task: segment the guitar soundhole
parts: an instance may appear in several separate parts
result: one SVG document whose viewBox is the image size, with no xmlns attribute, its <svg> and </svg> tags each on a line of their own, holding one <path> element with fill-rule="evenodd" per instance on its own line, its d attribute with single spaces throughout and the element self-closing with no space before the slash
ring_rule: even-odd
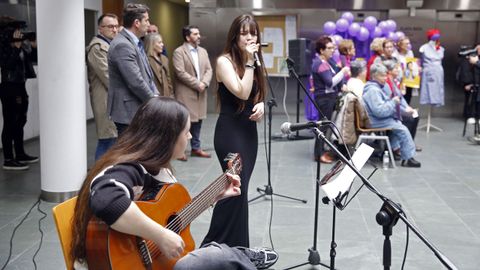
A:
<svg viewBox="0 0 480 270">
<path fill-rule="evenodd" d="M 182 228 L 182 222 L 180 218 L 176 218 L 179 216 L 177 215 L 173 215 L 169 217 L 168 220 L 167 224 L 168 224 L 167 228 L 173 231 L 178 234 L 179 234 Z"/>
</svg>

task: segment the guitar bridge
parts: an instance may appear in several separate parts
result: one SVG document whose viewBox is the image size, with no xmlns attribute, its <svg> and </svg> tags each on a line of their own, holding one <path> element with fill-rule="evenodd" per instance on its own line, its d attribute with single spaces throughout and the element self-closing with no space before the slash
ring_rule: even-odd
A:
<svg viewBox="0 0 480 270">
<path fill-rule="evenodd" d="M 137 242 L 137 246 L 143 263 L 146 269 L 151 269 L 152 261 L 151 255 L 149 250 L 147 246 L 147 242 L 146 241 L 142 239 L 138 239 Z"/>
</svg>

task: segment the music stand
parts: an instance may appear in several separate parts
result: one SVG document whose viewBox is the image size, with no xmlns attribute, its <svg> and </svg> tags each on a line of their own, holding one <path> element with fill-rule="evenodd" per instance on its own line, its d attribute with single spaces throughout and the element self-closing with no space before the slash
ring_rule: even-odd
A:
<svg viewBox="0 0 480 270">
<path fill-rule="evenodd" d="M 337 245 L 335 241 L 336 219 L 336 209 L 337 207 L 342 210 L 349 204 L 356 195 L 361 190 L 364 185 L 362 184 L 355 192 L 352 197 L 348 200 L 348 194 L 350 194 L 351 185 L 347 193 L 344 197 L 346 202 L 341 204 L 337 204 L 332 201 L 332 227 L 330 251 L 330 268 L 331 270 L 335 269 L 335 265 L 336 249 Z M 320 182 L 320 185 L 323 185 L 327 183 L 341 170 L 346 166 L 340 161 L 337 162 L 331 169 L 322 179 Z M 327 205 L 328 205 L 331 200 L 326 196 L 322 198 L 322 202 Z M 375 173 L 379 169 L 374 165 L 374 169 L 368 177 L 369 180 Z"/>
</svg>

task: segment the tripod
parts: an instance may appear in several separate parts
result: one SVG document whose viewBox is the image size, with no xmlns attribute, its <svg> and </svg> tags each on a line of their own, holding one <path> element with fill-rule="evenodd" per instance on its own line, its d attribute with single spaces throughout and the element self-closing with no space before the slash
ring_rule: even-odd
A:
<svg viewBox="0 0 480 270">
<path fill-rule="evenodd" d="M 257 191 L 261 194 L 257 196 L 248 201 L 249 203 L 268 195 L 270 196 L 274 195 L 280 197 L 292 200 L 299 201 L 305 204 L 308 200 L 301 199 L 279 194 L 274 192 L 271 183 L 271 145 L 272 137 L 271 133 L 272 127 L 272 108 L 277 105 L 274 93 L 269 80 L 267 71 L 264 67 L 264 70 L 269 87 L 272 98 L 267 102 L 268 108 L 268 140 L 267 163 L 267 185 L 264 186 L 264 188 L 257 187 Z"/>
<path fill-rule="evenodd" d="M 465 104 L 467 110 L 467 114 L 473 115 L 475 120 L 474 127 L 474 136 L 478 135 L 480 132 L 479 117 L 480 111 L 480 101 L 476 100 L 478 99 L 478 92 L 479 86 L 478 84 L 474 84 L 470 93 L 467 104 Z M 467 125 L 468 115 L 467 115 L 464 122 L 463 135 L 464 136 L 465 136 L 466 130 Z"/>
</svg>

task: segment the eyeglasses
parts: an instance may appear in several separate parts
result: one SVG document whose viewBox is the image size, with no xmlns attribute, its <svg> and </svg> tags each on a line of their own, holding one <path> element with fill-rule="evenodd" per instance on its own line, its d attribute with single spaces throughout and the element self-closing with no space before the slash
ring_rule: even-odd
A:
<svg viewBox="0 0 480 270">
<path fill-rule="evenodd" d="M 119 26 L 120 25 L 103 25 L 100 27 L 105 27 L 111 29 L 117 28 L 118 30 Z"/>
</svg>

